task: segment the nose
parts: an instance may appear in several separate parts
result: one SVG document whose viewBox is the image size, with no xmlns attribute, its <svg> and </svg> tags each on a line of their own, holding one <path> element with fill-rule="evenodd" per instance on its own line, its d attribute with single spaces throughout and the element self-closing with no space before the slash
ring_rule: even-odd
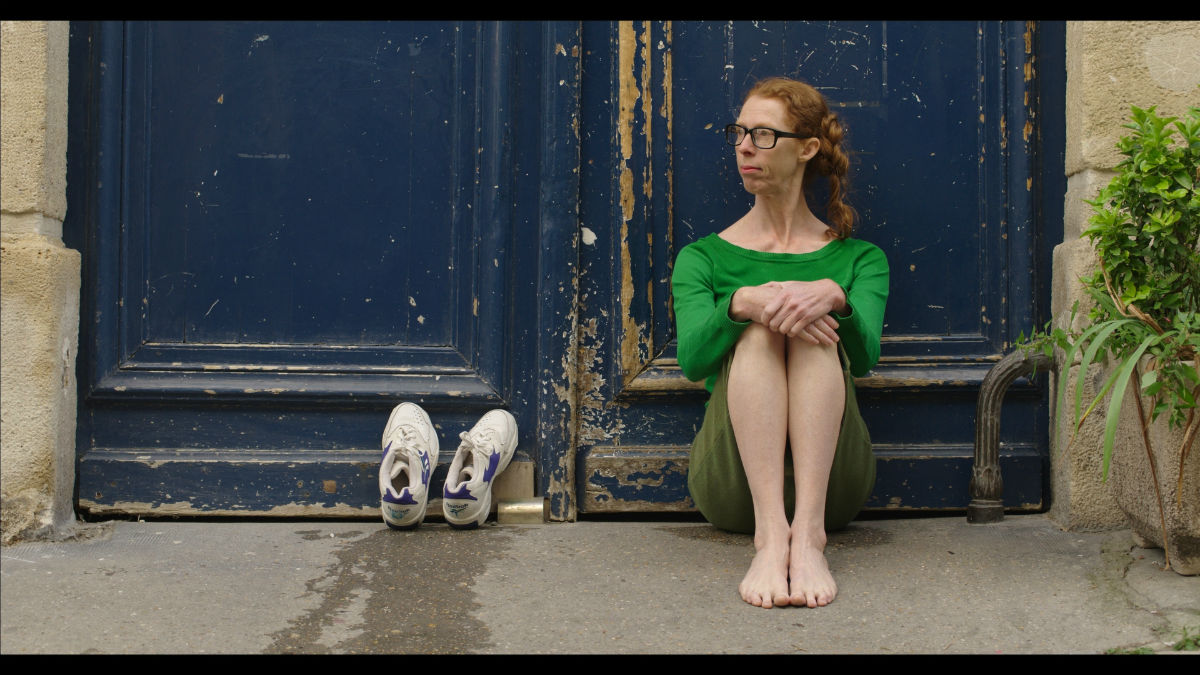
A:
<svg viewBox="0 0 1200 675">
<path fill-rule="evenodd" d="M 746 133 L 736 147 L 740 151 L 745 151 L 752 152 L 758 148 L 753 143 L 750 133 Z"/>
</svg>

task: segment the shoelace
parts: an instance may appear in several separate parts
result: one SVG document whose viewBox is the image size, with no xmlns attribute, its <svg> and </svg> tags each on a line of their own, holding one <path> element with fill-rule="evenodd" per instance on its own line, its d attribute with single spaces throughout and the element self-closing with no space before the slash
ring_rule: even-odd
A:
<svg viewBox="0 0 1200 675">
<path fill-rule="evenodd" d="M 420 451 L 424 449 L 425 441 L 416 428 L 410 425 L 401 425 L 399 429 L 401 433 L 401 446 L 406 449 L 410 449 Z"/>
<path fill-rule="evenodd" d="M 396 455 L 402 454 L 407 455 L 413 452 L 420 452 L 424 446 L 424 440 L 416 429 L 416 428 L 410 425 L 400 425 L 398 429 L 400 436 L 399 442 L 396 448 Z M 401 472 L 408 467 L 407 462 L 394 462 L 391 469 L 390 474 L 393 479 L 397 477 Z"/>
<path fill-rule="evenodd" d="M 487 429 L 481 431 L 477 431 L 472 435 L 469 431 L 464 431 L 459 434 L 461 441 L 470 447 L 472 455 L 472 461 L 470 465 L 461 467 L 461 475 L 464 480 L 472 480 L 476 478 L 476 471 L 484 471 L 492 454 L 496 453 L 497 441 L 495 429 Z"/>
<path fill-rule="evenodd" d="M 488 429 L 477 432 L 473 435 L 466 431 L 460 433 L 460 439 L 470 445 L 472 449 L 482 454 L 486 457 L 494 453 L 498 444 L 496 436 L 498 435 L 494 429 Z"/>
</svg>

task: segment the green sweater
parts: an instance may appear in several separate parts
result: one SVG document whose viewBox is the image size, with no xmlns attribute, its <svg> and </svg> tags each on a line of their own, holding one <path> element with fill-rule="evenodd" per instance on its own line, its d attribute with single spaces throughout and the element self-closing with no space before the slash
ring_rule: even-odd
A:
<svg viewBox="0 0 1200 675">
<path fill-rule="evenodd" d="M 812 281 L 828 278 L 839 284 L 845 292 L 849 309 L 848 316 L 832 315 L 838 322 L 837 332 L 849 358 L 851 374 L 864 376 L 878 362 L 885 305 L 889 289 L 889 268 L 885 254 L 873 244 L 856 239 L 834 240 L 815 252 L 799 254 L 761 252 L 738 247 L 713 233 L 683 248 L 677 257 L 672 277 L 672 290 L 678 340 L 677 360 L 686 377 L 694 381 L 706 378 L 706 387 L 711 392 L 724 357 L 751 322 L 736 322 L 729 317 L 730 300 L 739 287 L 759 285 L 771 281 Z"/>
</svg>

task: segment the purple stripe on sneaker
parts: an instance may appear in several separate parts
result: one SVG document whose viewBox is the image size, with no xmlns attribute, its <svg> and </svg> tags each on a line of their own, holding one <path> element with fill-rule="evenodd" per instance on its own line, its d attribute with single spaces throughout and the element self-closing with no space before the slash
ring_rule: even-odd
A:
<svg viewBox="0 0 1200 675">
<path fill-rule="evenodd" d="M 489 462 L 483 477 L 485 483 L 490 482 L 495 473 L 500 461 L 500 453 L 492 453 L 489 458 Z"/>
<path fill-rule="evenodd" d="M 465 482 L 464 481 L 457 490 L 452 490 L 447 486 L 444 490 L 443 494 L 444 498 L 452 498 L 476 500 L 476 498 L 469 491 Z"/>
<path fill-rule="evenodd" d="M 391 445 L 391 444 L 390 440 L 383 450 L 381 460 L 386 457 Z"/>
<path fill-rule="evenodd" d="M 393 492 L 389 489 L 382 497 L 383 501 L 396 504 L 417 505 L 416 501 L 412 496 L 408 488 L 404 488 L 398 497 L 392 497 Z"/>
</svg>

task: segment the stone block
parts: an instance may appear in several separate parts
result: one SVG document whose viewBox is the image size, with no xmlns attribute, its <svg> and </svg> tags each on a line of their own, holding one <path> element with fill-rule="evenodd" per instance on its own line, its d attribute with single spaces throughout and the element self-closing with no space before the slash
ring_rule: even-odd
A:
<svg viewBox="0 0 1200 675">
<path fill-rule="evenodd" d="M 35 235 L 5 235 L 0 243 L 0 366 L 0 447 L 0 489 L 4 543 L 70 526 L 74 520 L 72 501 L 74 484 L 76 404 L 75 362 L 77 349 L 80 276 L 80 253 L 62 246 L 56 239 Z"/>
<path fill-rule="evenodd" d="M 1050 515 L 1055 522 L 1069 529 L 1094 530 L 1121 527 L 1125 521 L 1110 492 L 1102 481 L 1098 448 L 1103 437 L 1103 424 L 1099 416 L 1089 417 L 1077 431 L 1073 423 L 1073 398 L 1079 367 L 1062 365 L 1063 354 L 1059 352 L 1059 372 L 1065 372 L 1065 377 L 1053 376 L 1051 380 L 1051 482 L 1052 504 Z M 1057 326 L 1064 328 L 1074 302 L 1079 303 L 1074 326 L 1077 330 L 1084 325 L 1091 302 L 1078 279 L 1093 273 L 1097 264 L 1093 249 L 1087 240 L 1075 239 L 1055 247 L 1053 259 L 1052 312 Z M 1102 384 L 1099 366 L 1092 366 L 1085 375 L 1083 405 L 1091 401 Z M 1066 411 L 1058 410 L 1060 381 L 1069 387 Z"/>
<path fill-rule="evenodd" d="M 1131 104 L 1144 108 L 1155 105 L 1160 114 L 1179 116 L 1198 101 L 1197 87 L 1200 83 L 1200 21 L 1083 21 L 1068 23 L 1066 32 L 1067 54 L 1067 82 L 1066 115 L 1067 145 L 1065 156 L 1066 174 L 1072 175 L 1086 168 L 1112 169 L 1122 158 L 1116 147 L 1117 140 L 1128 131 L 1122 126 L 1128 121 Z"/>
<path fill-rule="evenodd" d="M 5 214 L 34 213 L 48 217 L 6 222 L 5 231 L 14 225 L 44 227 L 57 225 L 58 231 L 34 230 L 39 234 L 61 237 L 61 223 L 66 211 L 67 75 L 68 22 L 2 21 L 0 27 L 0 138 L 3 149 L 0 159 L 0 200 Z"/>
</svg>

